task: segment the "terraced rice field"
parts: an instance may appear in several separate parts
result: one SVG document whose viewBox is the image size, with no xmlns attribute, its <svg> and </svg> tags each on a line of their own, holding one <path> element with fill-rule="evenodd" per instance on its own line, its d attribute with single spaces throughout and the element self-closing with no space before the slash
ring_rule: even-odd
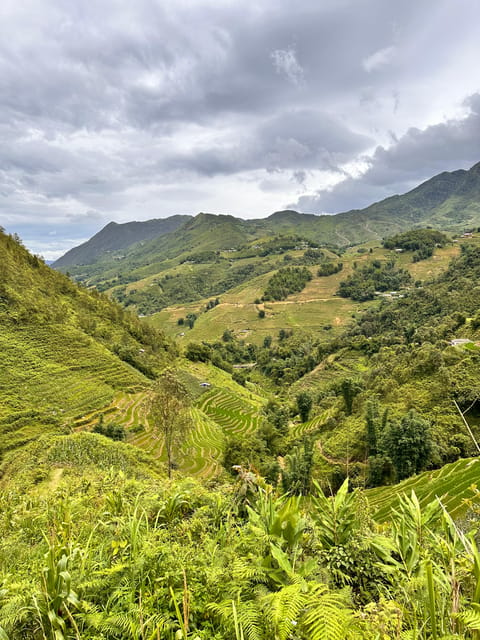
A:
<svg viewBox="0 0 480 640">
<path fill-rule="evenodd" d="M 77 427 L 84 429 L 92 429 L 98 421 L 99 417 L 103 415 L 105 425 L 113 423 L 123 426 L 127 432 L 127 442 L 144 450 L 157 459 L 162 459 L 163 453 L 163 441 L 150 422 L 148 416 L 146 403 L 148 396 L 148 392 L 142 391 L 135 393 L 118 393 L 110 404 L 100 411 L 93 412 L 77 422 Z M 137 430 L 141 426 L 142 430 Z"/>
<path fill-rule="evenodd" d="M 109 404 L 120 389 L 140 389 L 146 380 L 139 372 L 121 361 L 109 351 L 75 328 L 52 324 L 47 326 L 33 324 L 27 327 L 3 326 L 0 332 L 0 350 L 2 354 L 2 366 L 6 373 L 0 381 L 0 449 L 5 450 L 18 447 L 47 432 L 58 431 L 61 424 L 81 423 L 84 417 Z"/>
<path fill-rule="evenodd" d="M 320 429 L 332 415 L 334 411 L 331 407 L 325 411 L 317 416 L 303 423 L 296 424 L 291 428 L 290 432 L 295 438 L 299 438 L 310 433 L 314 433 Z"/>
<path fill-rule="evenodd" d="M 447 465 L 438 470 L 425 472 L 402 482 L 394 486 L 383 487 L 367 490 L 366 494 L 371 506 L 374 519 L 379 522 L 388 520 L 391 509 L 398 506 L 399 496 L 405 492 L 408 496 L 413 489 L 422 505 L 429 503 L 437 497 L 441 499 L 445 507 L 453 517 L 459 517 L 467 510 L 467 500 L 479 498 L 471 487 L 480 482 L 480 458 L 472 458 L 470 459 L 463 459 Z"/>
<path fill-rule="evenodd" d="M 197 405 L 199 409 L 220 426 L 224 434 L 229 435 L 247 435 L 254 432 L 259 426 L 260 416 L 257 410 L 245 401 L 228 390 L 220 388 L 216 388 L 203 395 Z"/>
<path fill-rule="evenodd" d="M 182 455 L 183 461 L 182 470 L 192 475 L 207 477 L 211 477 L 217 475 L 221 468 L 220 462 L 222 455 L 225 439 L 221 427 L 198 408 L 195 407 L 191 409 L 191 415 L 194 428 L 188 435 L 187 439 L 182 449 Z"/>
<path fill-rule="evenodd" d="M 185 473 L 205 477 L 212 477 L 218 474 L 221 469 L 221 461 L 225 439 L 229 435 L 247 435 L 259 427 L 260 413 L 254 400 L 251 404 L 231 390 L 224 388 L 214 388 L 203 394 L 191 409 L 192 427 L 179 454 L 180 469 Z M 143 449 L 160 461 L 164 461 L 165 457 L 163 439 L 148 419 L 146 404 L 148 391 L 133 393 L 118 393 L 110 404 L 100 412 L 93 412 L 77 421 L 77 429 L 91 429 L 98 421 L 100 414 L 103 414 L 105 424 L 113 423 L 123 425 L 127 432 L 127 442 Z M 144 428 L 137 430 L 140 425 Z"/>
<path fill-rule="evenodd" d="M 131 367 L 120 362 L 118 358 L 79 331 L 59 325 L 41 326 L 34 325 L 27 328 L 4 327 L 0 336 L 0 347 L 2 354 L 2 362 L 9 375 L 3 378 L 0 387 L 2 394 L 2 403 L 8 414 L 24 410 L 58 411 L 68 407 L 68 415 L 76 415 L 102 405 L 111 400 L 115 390 L 140 384 L 144 377 Z"/>
</svg>

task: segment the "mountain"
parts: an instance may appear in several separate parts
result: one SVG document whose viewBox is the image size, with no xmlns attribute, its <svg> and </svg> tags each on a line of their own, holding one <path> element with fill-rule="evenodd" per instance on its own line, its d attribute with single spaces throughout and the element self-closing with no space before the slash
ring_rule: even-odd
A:
<svg viewBox="0 0 480 640">
<path fill-rule="evenodd" d="M 121 225 L 110 223 L 86 243 L 68 252 L 54 263 L 54 267 L 69 271 L 84 281 L 96 276 L 96 282 L 110 278 L 109 271 L 124 273 L 147 266 L 146 275 L 154 272 L 153 265 L 176 258 L 185 252 L 218 251 L 237 248 L 257 239 L 274 235 L 297 235 L 314 242 L 342 247 L 384 237 L 396 232 L 416 227 L 430 226 L 443 230 L 460 231 L 480 224 L 480 162 L 468 170 L 441 173 L 403 195 L 395 195 L 360 210 L 353 210 L 333 215 L 304 214 L 289 210 L 277 212 L 264 219 L 244 220 L 227 215 L 199 214 L 194 218 L 187 216 L 176 216 L 162 220 L 128 223 Z"/>
<path fill-rule="evenodd" d="M 256 224 L 225 216 L 203 214 L 126 256 L 121 263 L 152 274 L 129 284 L 128 297 L 151 291 L 173 296 L 197 278 L 199 287 L 243 282 L 223 300 L 202 310 L 203 336 L 187 333 L 184 358 L 164 336 L 95 290 L 79 286 L 32 255 L 13 237 L 0 233 L 0 568 L 1 574 L 0 637 L 15 640 L 146 637 L 271 638 L 370 638 L 403 635 L 446 638 L 445 631 L 461 629 L 454 636 L 466 640 L 478 628 L 475 527 L 479 515 L 478 444 L 480 433 L 480 237 L 475 233 L 438 247 L 426 260 L 412 261 L 412 248 L 399 253 L 373 242 L 338 253 L 290 233 L 301 215 L 287 210 Z M 305 291 L 283 300 L 285 325 L 256 341 L 251 328 L 238 330 L 239 292 L 249 301 L 272 280 L 271 270 L 288 289 L 290 274 L 311 272 Z M 354 306 L 334 294 L 339 279 L 376 272 L 389 276 L 400 273 L 399 264 L 414 276 L 401 291 Z M 162 406 L 172 406 L 164 383 L 170 378 L 185 404 L 187 424 L 177 441 L 171 480 L 162 472 L 167 435 L 148 408 L 156 389 L 163 391 Z M 267 309 L 260 322 L 270 322 L 277 313 L 276 297 L 249 303 L 252 318 Z M 231 322 L 221 336 L 212 336 L 225 309 L 231 308 Z M 313 314 L 298 316 L 315 292 L 320 298 Z M 459 594 L 452 614 L 452 575 Z M 333 324 L 347 318 L 348 325 L 334 332 Z M 429 188 L 413 198 L 429 201 Z M 475 187 L 474 175 L 461 176 Z M 128 443 L 114 441 L 119 432 Z M 424 229 L 416 237 L 433 235 Z"/>
<path fill-rule="evenodd" d="M 148 240 L 174 231 L 192 217 L 185 215 L 175 215 L 165 219 L 154 219 L 143 222 L 131 222 L 120 224 L 112 221 L 86 242 L 70 250 L 52 264 L 56 268 L 72 265 L 81 265 L 93 263 L 103 254 L 126 249 L 136 243 Z"/>
<path fill-rule="evenodd" d="M 13 237 L 0 232 L 0 344 L 3 373 L 0 377 L 0 454 L 48 432 L 61 433 L 80 424 L 90 415 L 109 404 L 118 394 L 145 388 L 175 350 L 163 334 L 141 324 L 137 318 L 98 292 L 81 288 L 31 254 Z"/>
<path fill-rule="evenodd" d="M 375 232 L 377 236 L 393 230 L 387 226 L 396 223 L 403 229 L 416 226 L 432 226 L 445 230 L 453 230 L 478 225 L 480 220 L 480 162 L 468 170 L 459 170 L 452 172 L 443 172 L 421 184 L 406 194 L 393 196 L 374 204 L 362 210 L 354 210 L 337 216 L 340 220 L 368 224 L 374 223 L 380 225 Z"/>
<path fill-rule="evenodd" d="M 77 280 L 111 293 L 121 304 L 134 307 L 141 315 L 148 315 L 174 305 L 189 303 L 211 297 L 215 298 L 250 281 L 253 293 L 250 302 L 262 297 L 264 282 L 257 279 L 288 265 L 312 265 L 317 263 L 314 254 L 304 255 L 298 250 L 320 250 L 317 257 L 334 262 L 346 248 L 368 242 L 379 242 L 384 238 L 409 229 L 432 227 L 457 233 L 480 226 L 480 163 L 470 169 L 441 173 L 402 196 L 396 195 L 361 210 L 354 210 L 334 215 L 302 214 L 292 210 L 278 211 L 264 219 L 244 220 L 232 216 L 203 213 L 188 219 L 173 231 L 135 243 L 121 250 L 97 252 L 94 262 L 65 265 L 68 254 L 54 265 L 69 273 Z M 108 225 L 102 232 L 104 245 L 119 225 Z M 150 222 L 135 223 L 140 228 Z"/>
</svg>

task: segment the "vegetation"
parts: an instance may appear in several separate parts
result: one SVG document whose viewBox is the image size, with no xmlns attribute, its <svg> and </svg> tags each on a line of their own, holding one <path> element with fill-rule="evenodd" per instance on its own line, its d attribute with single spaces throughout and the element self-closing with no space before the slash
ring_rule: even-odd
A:
<svg viewBox="0 0 480 640">
<path fill-rule="evenodd" d="M 390 261 L 383 263 L 378 260 L 373 260 L 362 267 L 357 269 L 345 280 L 341 282 L 338 291 L 338 295 L 351 298 L 358 301 L 372 300 L 375 296 L 376 292 L 397 291 L 412 283 L 412 279 L 408 271 L 398 268 L 394 261 Z"/>
<path fill-rule="evenodd" d="M 149 419 L 160 436 L 164 445 L 167 461 L 168 476 L 171 477 L 172 470 L 176 465 L 175 457 L 186 437 L 190 424 L 190 417 L 188 411 L 188 394 L 186 389 L 171 370 L 165 370 L 156 382 L 148 399 L 148 409 Z"/>
<path fill-rule="evenodd" d="M 331 275 L 335 274 L 339 272 L 343 269 L 343 263 L 340 262 L 336 264 L 332 262 L 326 262 L 321 264 L 316 274 L 320 277 L 327 277 Z"/>
<path fill-rule="evenodd" d="M 73 284 L 68 278 L 46 266 L 40 259 L 28 253 L 16 238 L 0 233 L 0 343 L 5 374 L 0 377 L 2 400 L 0 411 L 1 454 L 24 445 L 46 432 L 63 433 L 91 420 L 98 422 L 98 411 L 110 403 L 119 391 L 131 391 L 149 387 L 151 379 L 164 368 L 166 359 L 175 355 L 175 348 L 161 333 L 142 323 L 137 318 L 95 291 L 88 291 Z"/>
<path fill-rule="evenodd" d="M 406 251 L 414 251 L 413 258 L 414 262 L 425 259 L 433 255 L 435 247 L 442 247 L 449 241 L 446 235 L 433 229 L 419 229 L 417 230 L 412 230 L 399 234 L 393 236 L 383 241 L 383 246 L 388 249 L 398 249 Z"/>
<path fill-rule="evenodd" d="M 60 439 L 50 438 L 26 449 L 20 463 L 12 460 L 4 483 L 23 483 L 24 493 L 2 493 L 0 567 L 4 576 L 0 605 L 0 627 L 4 636 L 17 640 L 84 638 L 88 640 L 155 637 L 216 638 L 286 639 L 290 636 L 315 640 L 397 638 L 403 633 L 422 640 L 476 637 L 479 563 L 475 538 L 462 532 L 440 502 L 434 501 L 421 506 L 415 495 L 401 497 L 387 530 L 370 519 L 367 499 L 344 484 L 332 500 L 317 485 L 308 511 L 297 496 L 279 496 L 255 474 L 240 469 L 236 484 L 209 490 L 191 480 L 161 483 L 148 470 L 148 460 L 135 460 L 135 450 L 120 443 L 109 443 L 100 436 L 85 434 Z M 29 475 L 36 464 L 47 465 L 44 480 Z"/>
<path fill-rule="evenodd" d="M 301 291 L 312 278 L 311 272 L 305 267 L 300 268 L 296 267 L 286 267 L 281 269 L 273 276 L 269 279 L 263 298 L 264 301 L 277 300 L 284 300 L 291 294 Z"/>
<path fill-rule="evenodd" d="M 480 496 L 476 486 L 480 430 L 480 294 L 480 248 L 475 237 L 439 249 L 434 258 L 413 263 L 409 254 L 390 261 L 389 249 L 370 244 L 341 251 L 308 238 L 308 227 L 321 218 L 307 216 L 292 233 L 298 214 L 284 211 L 252 229 L 250 223 L 202 214 L 169 235 L 128 251 L 116 276 L 117 294 L 156 306 L 155 296 L 190 296 L 199 302 L 179 308 L 172 325 L 179 338 L 178 346 L 102 294 L 76 285 L 29 254 L 15 238 L 0 234 L 0 345 L 7 375 L 1 376 L 0 446 L 0 638 L 36 640 L 209 639 L 311 640 L 334 638 L 375 640 L 475 638 L 479 628 L 480 561 L 476 541 Z M 437 233 L 418 230 L 394 237 L 406 252 L 422 250 Z M 309 302 L 313 292 L 326 315 L 314 316 L 315 329 L 292 320 Z M 229 307 L 238 314 L 238 296 L 244 296 L 253 323 L 216 323 Z M 424 187 L 413 196 L 425 206 L 434 199 Z M 402 291 L 399 297 L 369 298 L 372 291 Z M 276 236 L 265 234 L 267 224 L 275 224 Z M 348 300 L 332 295 L 338 289 L 352 297 Z M 221 281 L 226 288 L 221 303 L 217 295 Z M 133 261 L 148 254 L 152 264 Z M 447 268 L 445 257 L 458 254 Z M 182 286 L 196 281 L 189 294 Z M 251 328 L 263 325 L 259 336 Z"/>
</svg>

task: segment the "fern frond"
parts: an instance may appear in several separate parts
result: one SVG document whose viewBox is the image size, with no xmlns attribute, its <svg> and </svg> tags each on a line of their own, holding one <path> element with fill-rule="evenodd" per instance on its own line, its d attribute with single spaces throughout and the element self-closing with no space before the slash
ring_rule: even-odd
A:
<svg viewBox="0 0 480 640">
<path fill-rule="evenodd" d="M 458 619 L 470 630 L 480 630 L 480 611 L 476 609 L 469 609 L 463 612 L 458 615 Z"/>
<path fill-rule="evenodd" d="M 300 582 L 286 586 L 276 593 L 266 596 L 264 602 L 268 620 L 275 631 L 275 637 L 279 640 L 286 640 L 296 625 L 301 612 L 305 604 L 306 598 L 306 594 Z"/>
<path fill-rule="evenodd" d="M 346 607 L 341 594 L 329 592 L 325 586 L 321 585 L 315 585 L 312 590 L 309 600 L 307 613 L 302 620 L 302 625 L 309 633 L 309 640 L 344 640 L 347 636 L 348 630 L 354 621 L 352 612 Z"/>
<path fill-rule="evenodd" d="M 262 640 L 261 612 L 254 601 L 243 602 L 239 600 L 235 601 L 231 600 L 226 600 L 219 603 L 210 603 L 206 608 L 218 615 L 225 627 L 236 633 L 237 637 L 243 637 L 249 640 Z"/>
<path fill-rule="evenodd" d="M 247 640 L 262 640 L 262 630 L 260 613 L 255 602 L 245 602 L 238 605 L 237 610 L 238 618 L 240 625 L 244 632 Z"/>
</svg>

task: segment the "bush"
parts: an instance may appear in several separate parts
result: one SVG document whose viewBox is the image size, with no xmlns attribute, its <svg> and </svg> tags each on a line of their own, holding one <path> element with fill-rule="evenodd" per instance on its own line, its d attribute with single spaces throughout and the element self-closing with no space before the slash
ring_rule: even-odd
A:
<svg viewBox="0 0 480 640">
<path fill-rule="evenodd" d="M 321 264 L 317 272 L 317 276 L 322 277 L 329 276 L 339 272 L 343 269 L 343 263 L 339 263 L 335 264 L 331 262 L 326 262 Z"/>
<path fill-rule="evenodd" d="M 308 281 L 312 279 L 310 271 L 305 267 L 286 267 L 280 269 L 275 275 L 271 277 L 267 285 L 263 298 L 264 301 L 279 300 L 284 300 L 291 294 L 299 292 L 303 290 Z"/>
<path fill-rule="evenodd" d="M 357 269 L 345 280 L 341 282 L 337 293 L 342 297 L 349 298 L 358 301 L 364 301 L 374 299 L 376 290 L 380 292 L 398 290 L 412 282 L 412 279 L 408 271 L 398 268 L 393 261 L 383 263 L 378 260 L 373 260 L 366 265 Z"/>
</svg>

